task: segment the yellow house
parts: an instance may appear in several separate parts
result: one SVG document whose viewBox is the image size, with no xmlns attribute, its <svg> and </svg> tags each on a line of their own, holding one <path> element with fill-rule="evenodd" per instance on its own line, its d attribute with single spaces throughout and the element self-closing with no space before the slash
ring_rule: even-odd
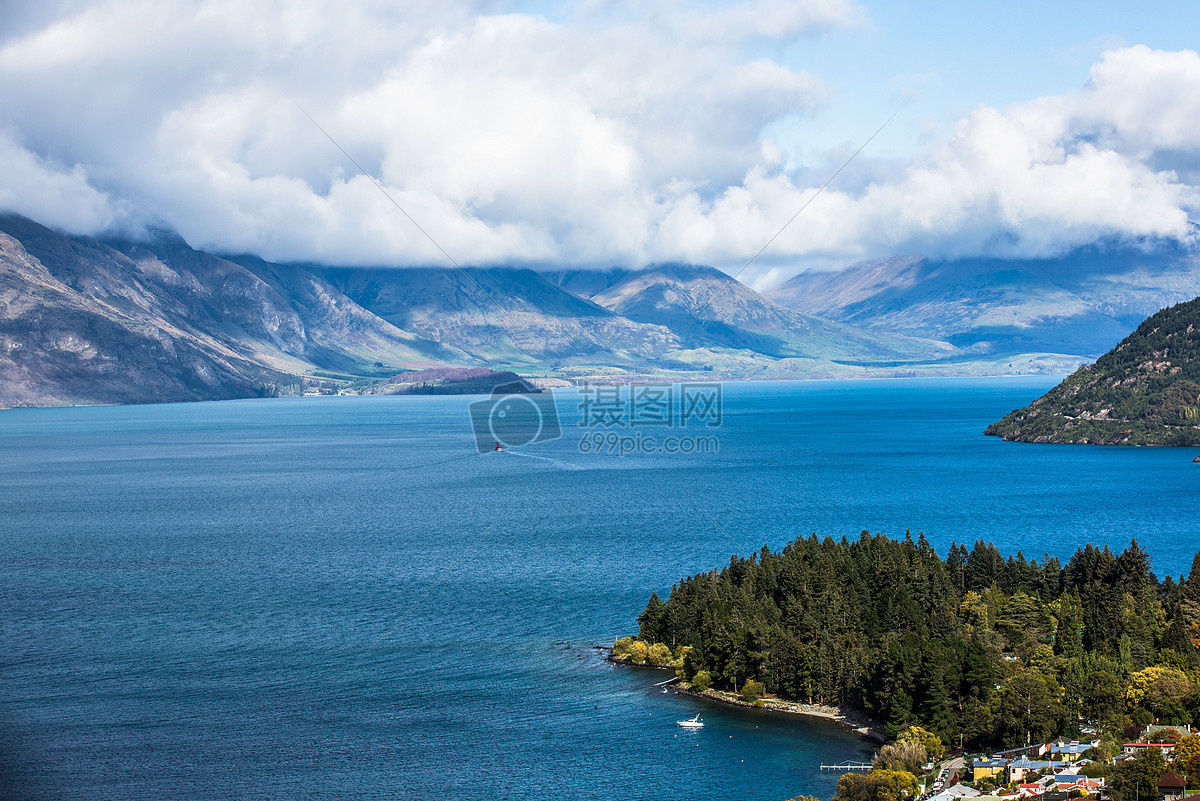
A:
<svg viewBox="0 0 1200 801">
<path fill-rule="evenodd" d="M 972 761 L 972 781 L 977 782 L 981 779 L 987 777 L 995 777 L 1003 772 L 1007 764 L 1007 760 L 1000 758 L 981 758 Z"/>
<path fill-rule="evenodd" d="M 1063 762 L 1074 762 L 1081 758 L 1084 753 L 1092 747 L 1092 743 L 1085 743 L 1073 742 L 1067 743 L 1060 741 L 1053 744 L 1049 747 L 1049 752 L 1053 760 Z"/>
</svg>

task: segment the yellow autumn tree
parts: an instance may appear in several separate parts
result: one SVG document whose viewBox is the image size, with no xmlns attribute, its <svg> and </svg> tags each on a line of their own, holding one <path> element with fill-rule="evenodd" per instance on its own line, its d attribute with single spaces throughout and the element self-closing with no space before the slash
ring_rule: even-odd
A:
<svg viewBox="0 0 1200 801">
<path fill-rule="evenodd" d="M 937 761 L 941 759 L 945 750 L 943 743 L 937 735 L 921 727 L 913 725 L 907 728 L 900 733 L 897 738 L 898 743 L 914 742 L 923 746 L 929 760 Z"/>
<path fill-rule="evenodd" d="M 647 660 L 649 653 L 649 649 L 645 642 L 638 640 L 634 640 L 629 646 L 628 653 L 631 661 L 636 664 L 644 664 Z"/>
<path fill-rule="evenodd" d="M 1185 697 L 1191 692 L 1192 684 L 1185 674 L 1176 668 L 1168 666 L 1152 666 L 1131 674 L 1125 690 L 1125 698 L 1131 708 L 1141 705 L 1159 706 L 1167 701 L 1177 701 Z"/>
<path fill-rule="evenodd" d="M 1188 734 L 1181 738 L 1172 752 L 1172 759 L 1171 768 L 1188 780 L 1191 785 L 1200 779 L 1200 734 Z"/>
<path fill-rule="evenodd" d="M 849 773 L 842 776 L 837 784 L 833 801 L 904 801 L 904 799 L 916 798 L 920 792 L 919 785 L 914 775 L 903 771 L 887 770 L 873 770 L 866 774 Z"/>
</svg>

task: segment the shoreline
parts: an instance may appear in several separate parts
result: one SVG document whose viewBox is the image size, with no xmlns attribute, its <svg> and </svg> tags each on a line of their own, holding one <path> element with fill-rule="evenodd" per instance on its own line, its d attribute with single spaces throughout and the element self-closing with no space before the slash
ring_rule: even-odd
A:
<svg viewBox="0 0 1200 801">
<path fill-rule="evenodd" d="M 675 692 L 732 706 L 753 710 L 760 709 L 815 718 L 834 722 L 847 727 L 863 737 L 881 744 L 887 742 L 887 737 L 879 723 L 859 712 L 838 707 L 810 704 L 776 698 L 764 697 L 761 706 L 743 700 L 734 693 L 711 689 L 699 691 L 680 681 L 674 688 Z"/>
<path fill-rule="evenodd" d="M 761 706 L 743 700 L 735 693 L 713 689 L 701 691 L 682 681 L 669 685 L 675 693 L 750 710 L 766 710 L 809 717 L 833 722 L 849 728 L 862 737 L 880 744 L 886 743 L 888 738 L 881 724 L 860 711 L 827 705 L 809 704 L 772 697 L 763 697 Z M 634 663 L 625 655 L 615 655 L 610 648 L 596 645 L 597 649 L 608 650 L 604 660 L 614 665 L 647 670 L 674 670 L 674 665 L 660 666 Z"/>
<path fill-rule="evenodd" d="M 815 375 L 806 373 L 778 375 L 715 375 L 699 371 L 685 371 L 687 375 L 677 375 L 669 372 L 624 374 L 618 377 L 603 374 L 574 376 L 568 380 L 552 376 L 518 375 L 544 392 L 548 389 L 569 389 L 579 385 L 570 381 L 588 381 L 593 385 L 626 385 L 640 383 L 687 383 L 694 382 L 755 383 L 874 381 L 908 381 L 930 379 L 1020 379 L 1065 378 L 1070 372 L 1045 372 L 983 373 L 931 372 L 914 375 L 889 373 L 887 368 L 867 368 L 867 372 L 851 374 L 840 373 Z M 323 398 L 379 396 L 375 393 L 354 391 L 326 394 L 240 394 L 228 397 L 153 399 L 122 401 L 101 400 L 57 403 L 46 403 L 44 399 L 30 403 L 0 403 L 0 412 L 27 409 L 77 408 L 139 406 L 191 403 L 204 403 L 291 398 Z M 288 373 L 298 378 L 322 381 L 355 381 L 365 377 L 327 378 L 304 373 Z M 398 393 L 397 397 L 452 396 L 465 397 L 470 393 Z M 489 392 L 479 392 L 479 396 L 486 397 Z M 1191 446 L 1162 446 L 1167 447 L 1195 447 Z"/>
</svg>

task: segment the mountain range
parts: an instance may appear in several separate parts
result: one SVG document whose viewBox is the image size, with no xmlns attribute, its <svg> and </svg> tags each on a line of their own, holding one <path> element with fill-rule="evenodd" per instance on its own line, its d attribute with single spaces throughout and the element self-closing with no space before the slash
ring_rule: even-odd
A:
<svg viewBox="0 0 1200 801">
<path fill-rule="evenodd" d="M 176 401 L 366 389 L 405 372 L 450 367 L 517 371 L 542 384 L 658 378 L 667 380 L 946 374 L 1065 373 L 1112 346 L 1150 311 L 1200 294 L 1200 258 L 1184 249 L 1086 249 L 1058 259 L 1022 262 L 987 260 L 941 262 L 912 257 L 860 263 L 836 273 L 804 273 L 763 294 L 711 267 L 677 264 L 597 270 L 496 267 L 394 269 L 270 263 L 254 256 L 205 253 L 169 231 L 154 231 L 136 240 L 67 236 L 16 215 L 0 215 L 0 406 Z"/>
<path fill-rule="evenodd" d="M 1200 296 L 1200 254 L 1166 242 L 1150 247 L 1096 244 L 1053 258 L 1016 260 L 974 259 L 943 261 L 914 257 L 901 257 L 864 262 L 837 273 L 803 272 L 765 294 L 768 298 L 797 311 L 860 327 L 943 340 L 971 355 L 1031 353 L 1045 352 L 1096 357 L 1110 348 L 1148 316 L 1166 306 Z"/>
</svg>

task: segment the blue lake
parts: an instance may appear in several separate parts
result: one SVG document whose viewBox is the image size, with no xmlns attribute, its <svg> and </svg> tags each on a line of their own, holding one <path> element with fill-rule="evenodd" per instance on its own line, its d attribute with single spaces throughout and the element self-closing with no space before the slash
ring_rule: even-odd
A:
<svg viewBox="0 0 1200 801">
<path fill-rule="evenodd" d="M 507 452 L 478 454 L 467 408 L 480 397 L 352 397 L 0 412 L 0 797 L 98 799 L 400 798 L 423 799 L 544 798 L 785 799 L 802 792 L 828 798 L 838 777 L 818 772 L 820 763 L 870 758 L 872 747 L 836 724 L 710 706 L 655 689 L 664 673 L 609 667 L 592 646 L 636 630 L 636 618 L 652 590 L 665 597 L 674 580 L 810 533 L 855 537 L 863 528 L 896 536 L 922 531 L 942 554 L 951 541 L 993 540 L 1002 550 L 1063 559 L 1088 540 L 1121 549 L 1134 537 L 1151 552 L 1158 575 L 1186 573 L 1200 542 L 1200 467 L 1186 450 L 1020 445 L 982 436 L 986 424 L 1043 393 L 1054 378 L 725 384 L 719 427 L 639 428 L 642 435 L 716 436 L 720 453 L 582 453 L 581 398 L 572 390 L 555 396 L 564 436 Z M 698 732 L 681 732 L 673 722 L 701 711 L 708 725 Z"/>
</svg>

